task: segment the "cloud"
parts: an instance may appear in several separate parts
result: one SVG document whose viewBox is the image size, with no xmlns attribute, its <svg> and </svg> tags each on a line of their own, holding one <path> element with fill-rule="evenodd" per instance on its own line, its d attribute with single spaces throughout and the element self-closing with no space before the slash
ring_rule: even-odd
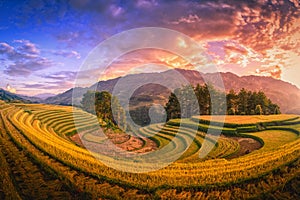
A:
<svg viewBox="0 0 300 200">
<path fill-rule="evenodd" d="M 8 92 L 12 93 L 16 93 L 16 89 L 14 88 L 9 84 L 7 84 L 6 89 Z"/>
<path fill-rule="evenodd" d="M 57 72 L 43 76 L 41 77 L 48 79 L 61 80 L 70 81 L 74 81 L 76 77 L 77 73 L 72 71 L 59 71 L 61 72 Z"/>
<path fill-rule="evenodd" d="M 223 48 L 224 48 L 225 51 L 228 55 L 231 52 L 235 52 L 240 54 L 245 55 L 247 54 L 247 50 L 239 45 L 232 43 L 227 43 L 229 44 L 225 44 Z"/>
<path fill-rule="evenodd" d="M 266 50 L 270 49 L 280 43 L 282 44 L 286 37 L 293 34 L 294 30 L 293 29 L 293 24 L 298 24 L 294 21 L 299 18 L 300 10 L 296 8 L 294 4 L 287 0 L 283 1 L 261 2 L 252 7 L 247 3 L 242 3 L 239 10 L 239 15 L 240 17 L 235 20 L 240 21 L 240 24 L 234 38 L 241 43 L 254 49 L 254 50 L 264 54 Z"/>
<path fill-rule="evenodd" d="M 43 90 L 47 90 L 47 92 L 60 91 L 65 91 L 67 89 L 74 87 L 74 86 L 73 82 L 67 81 L 47 81 L 49 82 L 37 83 L 33 83 L 27 84 L 27 83 L 23 85 L 22 89 L 32 89 Z M 52 91 L 49 91 L 50 90 Z"/>
<path fill-rule="evenodd" d="M 80 35 L 79 31 L 70 31 L 68 32 L 60 32 L 60 33 L 56 35 L 56 39 L 59 41 L 64 42 L 70 42 L 76 40 L 78 38 L 79 38 Z"/>
<path fill-rule="evenodd" d="M 35 55 L 40 54 L 40 50 L 36 47 L 36 45 L 27 40 L 16 40 L 12 41 L 15 43 L 19 43 L 22 45 L 20 46 L 16 49 L 20 52 L 28 54 L 32 54 Z"/>
<path fill-rule="evenodd" d="M 14 48 L 8 44 L 3 42 L 1 43 L 0 44 L 0 54 L 12 54 L 10 53 L 14 52 Z"/>
<path fill-rule="evenodd" d="M 45 69 L 50 67 L 53 65 L 53 61 L 52 61 L 47 58 L 40 56 L 40 49 L 33 43 L 27 40 L 14 40 L 13 43 L 18 43 L 17 47 L 13 47 L 6 43 L 0 43 L 0 55 L 4 60 L 2 61 L 6 66 L 3 72 L 10 76 L 30 76 L 33 72 Z"/>
<path fill-rule="evenodd" d="M 141 8 L 149 8 L 155 6 L 159 5 L 157 4 L 159 3 L 155 0 L 137 0 L 136 3 L 136 7 Z"/>
<path fill-rule="evenodd" d="M 218 42 L 223 44 L 209 52 L 219 66 L 229 66 L 228 69 L 240 72 L 240 67 L 246 72 L 250 71 L 254 74 L 257 64 L 263 70 L 260 75 L 271 75 L 275 77 L 280 77 L 280 70 L 284 71 L 287 67 L 298 67 L 300 52 L 300 17 L 299 0 L 260 0 L 256 1 L 250 0 L 228 1 L 224 0 L 178 1 L 137 0 L 131 1 L 71 0 L 62 2 L 62 6 L 57 3 L 45 2 L 28 3 L 22 11 L 18 20 L 28 20 L 30 28 L 38 24 L 43 24 L 39 28 L 47 31 L 51 29 L 50 34 L 53 34 L 59 45 L 82 45 L 83 49 L 95 45 L 112 35 L 132 28 L 154 26 L 169 28 L 179 31 L 193 38 L 200 43 L 217 42 L 212 45 L 218 46 Z M 25 40 L 16 41 L 11 46 L 6 43 L 0 43 L 0 53 L 7 58 L 5 74 L 30 74 L 39 67 L 43 69 L 51 66 L 51 60 L 43 61 L 37 45 Z M 150 62 L 166 64 L 170 66 L 178 66 L 187 67 L 179 58 L 162 54 L 157 57 L 153 52 L 153 57 L 142 55 L 145 60 Z M 116 68 L 116 75 L 120 75 L 131 67 L 145 63 L 134 56 L 130 56 L 122 61 L 117 61 L 113 64 Z M 59 50 L 51 53 L 61 56 L 71 58 L 80 58 L 80 54 L 76 51 Z M 49 74 L 47 78 L 55 80 L 64 80 L 63 75 L 69 76 L 65 71 L 60 74 Z M 46 24 L 55 18 L 55 30 Z M 196 51 L 189 54 L 201 63 L 201 58 L 197 58 Z M 128 45 L 128 40 L 115 45 L 121 48 L 123 44 Z M 185 46 L 185 42 L 180 41 L 181 46 Z M 56 10 L 63 14 L 55 15 Z M 94 74 L 88 74 L 85 76 L 94 76 Z M 273 67 L 279 65 L 279 69 Z"/>
<path fill-rule="evenodd" d="M 18 60 L 13 62 L 15 63 L 8 65 L 4 71 L 5 74 L 12 76 L 26 76 L 24 77 L 31 75 L 33 72 L 48 68 L 52 66 L 53 64 L 53 62 L 43 57 L 38 57 L 38 58 L 22 60 L 20 61 Z"/>
<path fill-rule="evenodd" d="M 193 15 L 191 14 L 186 17 L 182 17 L 180 18 L 176 21 L 170 22 L 173 24 L 188 23 L 186 24 L 194 23 L 198 23 L 202 20 L 198 17 L 199 16 L 195 14 Z"/>
<path fill-rule="evenodd" d="M 119 17 L 121 15 L 125 12 L 123 8 L 119 6 L 113 4 L 113 5 L 110 6 L 110 10 L 113 17 Z"/>
<path fill-rule="evenodd" d="M 266 76 L 270 76 L 274 78 L 279 79 L 281 78 L 282 71 L 280 67 L 278 66 L 273 66 L 275 67 L 271 67 L 263 69 L 256 69 L 256 74 Z"/>
<path fill-rule="evenodd" d="M 81 57 L 80 53 L 76 52 L 78 51 L 71 50 L 73 51 L 61 50 L 54 50 L 51 52 L 55 55 L 63 56 L 64 57 L 71 58 L 75 57 L 76 59 L 80 59 Z"/>
<path fill-rule="evenodd" d="M 44 89 L 45 85 L 46 84 L 36 83 L 34 84 L 24 84 L 23 86 L 24 88 L 37 89 L 35 88 L 40 89 Z"/>
</svg>

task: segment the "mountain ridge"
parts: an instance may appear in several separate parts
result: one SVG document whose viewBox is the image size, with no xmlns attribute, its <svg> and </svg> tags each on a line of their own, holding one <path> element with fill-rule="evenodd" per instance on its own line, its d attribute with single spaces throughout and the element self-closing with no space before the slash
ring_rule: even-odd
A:
<svg viewBox="0 0 300 200">
<path fill-rule="evenodd" d="M 217 86 L 221 84 L 218 77 L 222 77 L 225 90 L 228 92 L 232 89 L 237 92 L 243 88 L 253 91 L 262 91 L 275 103 L 279 105 L 283 113 L 289 113 L 300 114 L 300 104 L 298 100 L 300 99 L 300 89 L 290 83 L 270 77 L 250 75 L 246 76 L 239 76 L 231 72 L 211 73 L 201 73 L 195 70 L 175 69 L 178 72 L 189 82 L 193 85 L 200 84 L 207 82 Z M 74 99 L 75 105 L 80 105 L 80 101 L 84 93 L 89 90 L 106 91 L 112 92 L 118 81 L 124 78 L 129 78 L 133 81 L 146 80 L 157 80 L 159 75 L 164 81 L 166 85 L 175 85 L 178 80 L 170 75 L 173 70 L 166 70 L 168 71 L 151 73 L 133 74 L 104 81 L 100 81 L 94 84 L 90 87 L 82 88 L 72 88 L 60 94 L 46 99 L 43 103 L 70 105 L 72 104 L 72 96 L 74 93 Z M 165 104 L 171 91 L 164 87 L 158 87 L 157 84 L 148 84 L 139 88 L 133 93 L 133 97 L 141 95 L 147 96 L 152 96 L 154 102 L 155 98 L 159 98 L 156 103 Z"/>
<path fill-rule="evenodd" d="M 17 95 L 19 94 L 12 93 L 4 89 L 0 88 L 0 100 L 2 100 L 8 102 L 30 102 L 30 100 L 26 99 L 26 97 L 22 95 Z"/>
</svg>

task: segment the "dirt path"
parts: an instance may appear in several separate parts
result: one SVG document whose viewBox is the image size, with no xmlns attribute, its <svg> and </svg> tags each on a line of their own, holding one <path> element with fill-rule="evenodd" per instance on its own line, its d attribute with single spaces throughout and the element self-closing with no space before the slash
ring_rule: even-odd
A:
<svg viewBox="0 0 300 200">
<path fill-rule="evenodd" d="M 263 145 L 259 142 L 256 140 L 251 138 L 237 137 L 226 137 L 228 138 L 236 140 L 240 144 L 240 148 L 237 153 L 227 158 L 230 159 L 231 159 L 239 157 L 250 153 L 261 148 Z"/>
<path fill-rule="evenodd" d="M 133 153 L 138 153 L 140 154 L 150 152 L 155 150 L 158 148 L 156 143 L 148 138 L 141 138 L 123 133 L 106 133 L 107 139 L 111 142 L 117 147 L 128 152 Z M 97 144 L 90 141 L 82 141 L 80 135 L 76 134 L 69 138 L 78 145 L 84 147 L 86 146 L 84 145 L 91 145 L 89 149 L 93 149 L 93 144 L 97 149 L 97 145 L 101 146 L 101 145 Z M 108 151 L 110 150 L 109 146 L 105 148 L 101 147 Z M 87 134 L 87 132 L 83 132 L 79 134 Z M 106 152 L 101 152 L 104 153 Z"/>
</svg>

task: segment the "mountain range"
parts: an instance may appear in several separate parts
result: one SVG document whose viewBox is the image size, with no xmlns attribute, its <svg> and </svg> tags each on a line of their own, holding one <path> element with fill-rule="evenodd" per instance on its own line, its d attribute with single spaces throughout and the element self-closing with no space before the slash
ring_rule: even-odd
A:
<svg viewBox="0 0 300 200">
<path fill-rule="evenodd" d="M 34 96 L 19 95 L 19 94 L 12 93 L 8 91 L 1 88 L 0 89 L 0 100 L 2 100 L 8 102 L 15 102 L 32 103 L 42 103 L 42 99 L 39 98 Z"/>
<path fill-rule="evenodd" d="M 270 77 L 256 76 L 252 75 L 248 76 L 238 76 L 230 72 L 222 73 L 200 73 L 197 71 L 191 70 L 178 69 L 161 72 L 146 73 L 136 74 L 132 74 L 104 81 L 100 81 L 89 87 L 84 88 L 80 87 L 72 88 L 60 94 L 53 96 L 50 94 L 43 95 L 40 97 L 32 97 L 14 94 L 0 88 L 0 99 L 6 101 L 16 101 L 53 104 L 66 105 L 71 105 L 73 100 L 74 105 L 80 106 L 80 102 L 84 94 L 89 90 L 105 91 L 114 92 L 114 88 L 118 87 L 126 94 L 132 93 L 130 100 L 130 107 L 137 107 L 153 103 L 165 105 L 168 100 L 168 98 L 173 89 L 182 86 L 184 81 L 191 83 L 192 85 L 209 83 L 218 88 L 220 84 L 220 76 L 222 79 L 226 92 L 232 89 L 237 92 L 243 88 L 253 91 L 263 91 L 267 97 L 271 99 L 273 103 L 279 105 L 282 113 L 289 113 L 300 114 L 300 89 L 290 83 Z M 178 78 L 178 72 L 182 78 Z M 43 99 L 49 95 L 50 97 Z"/>
<path fill-rule="evenodd" d="M 85 93 L 89 90 L 106 91 L 113 92 L 115 86 L 121 81 L 131 84 L 124 87 L 125 91 L 127 86 L 129 92 L 132 86 L 139 85 L 142 80 L 144 83 L 151 82 L 149 83 L 137 88 L 133 93 L 130 100 L 130 106 L 139 106 L 146 102 L 152 102 L 165 105 L 171 92 L 170 88 L 174 88 L 183 84 L 181 79 L 174 75 L 174 70 L 167 70 L 169 71 L 149 73 L 132 74 L 96 83 L 90 87 L 84 88 L 78 87 L 67 90 L 67 91 L 52 97 L 46 98 L 43 103 L 53 104 L 72 105 L 72 96 L 74 99 L 74 104 L 79 106 L 83 95 Z M 208 83 L 208 82 L 218 88 L 220 80 L 218 77 L 221 76 L 226 92 L 232 89 L 237 92 L 243 88 L 253 91 L 263 91 L 272 101 L 280 106 L 281 112 L 286 113 L 291 113 L 300 114 L 300 89 L 290 83 L 270 77 L 256 76 L 252 75 L 248 76 L 238 76 L 230 72 L 222 73 L 200 73 L 197 71 L 192 70 L 176 69 L 187 81 L 193 85 Z M 164 86 L 158 84 L 163 81 Z"/>
</svg>

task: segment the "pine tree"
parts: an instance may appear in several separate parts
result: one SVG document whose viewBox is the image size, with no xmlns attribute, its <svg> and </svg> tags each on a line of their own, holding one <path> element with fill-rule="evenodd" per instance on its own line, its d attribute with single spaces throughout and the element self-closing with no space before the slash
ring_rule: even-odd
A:
<svg viewBox="0 0 300 200">
<path fill-rule="evenodd" d="M 273 113 L 276 114 L 281 114 L 279 107 L 279 106 L 276 105 Z"/>
<path fill-rule="evenodd" d="M 227 102 L 227 108 L 229 113 L 233 113 L 231 112 L 234 111 L 234 115 L 237 109 L 237 99 L 238 99 L 237 95 L 233 89 L 232 88 L 226 96 Z M 229 111 L 230 110 L 232 111 Z"/>
<path fill-rule="evenodd" d="M 238 113 L 244 115 L 248 113 L 247 111 L 249 110 L 247 110 L 248 106 L 248 93 L 243 87 L 238 94 Z"/>
<path fill-rule="evenodd" d="M 167 113 L 167 120 L 176 118 L 180 118 L 181 116 L 181 111 L 180 107 L 179 102 L 175 94 L 174 93 L 170 93 L 172 94 L 169 97 L 169 99 L 166 105 L 165 109 Z"/>
</svg>

